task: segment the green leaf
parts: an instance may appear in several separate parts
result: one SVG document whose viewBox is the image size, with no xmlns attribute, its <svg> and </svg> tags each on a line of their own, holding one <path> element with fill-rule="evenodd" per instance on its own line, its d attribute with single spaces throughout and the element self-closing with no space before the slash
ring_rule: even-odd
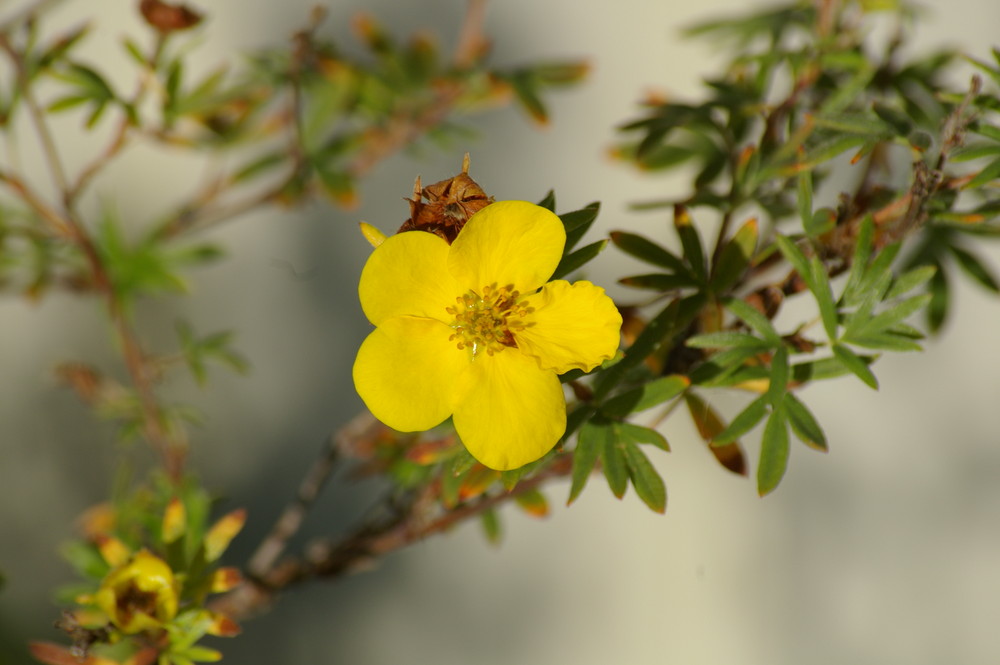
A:
<svg viewBox="0 0 1000 665">
<path fill-rule="evenodd" d="M 625 422 L 615 424 L 615 429 L 619 440 L 639 444 L 650 444 L 665 451 L 669 452 L 670 448 L 666 438 L 660 433 L 654 429 Z"/>
<path fill-rule="evenodd" d="M 549 190 L 546 195 L 538 204 L 539 206 L 547 209 L 554 213 L 556 202 L 554 190 Z"/>
<path fill-rule="evenodd" d="M 734 234 L 732 238 L 724 247 L 717 262 L 713 265 L 710 286 L 715 293 L 722 294 L 729 290 L 741 278 L 752 258 L 755 250 L 758 236 L 758 225 L 756 219 L 750 219 Z"/>
<path fill-rule="evenodd" d="M 688 347 L 716 349 L 737 347 L 742 348 L 752 348 L 763 350 L 771 347 L 770 343 L 755 336 L 744 333 L 731 331 L 720 331 L 722 332 L 706 333 L 692 336 L 685 341 Z"/>
<path fill-rule="evenodd" d="M 704 283 L 707 278 L 707 272 L 703 247 L 698 232 L 693 225 L 690 216 L 684 207 L 677 205 L 674 211 L 674 225 L 682 244 L 684 256 L 696 279 Z"/>
<path fill-rule="evenodd" d="M 773 408 L 778 408 L 787 389 L 787 385 L 790 372 L 788 357 L 788 352 L 786 347 L 782 346 L 776 349 L 772 357 L 771 364 L 768 390 L 766 394 L 767 399 Z"/>
<path fill-rule="evenodd" d="M 929 283 L 929 291 L 932 297 L 927 312 L 928 326 L 931 332 L 939 331 L 947 318 L 950 300 L 950 291 L 947 276 L 941 266 L 937 263 L 936 270 Z"/>
<path fill-rule="evenodd" d="M 640 499 L 652 510 L 659 513 L 664 513 L 666 506 L 666 488 L 662 479 L 648 459 L 638 446 L 630 442 L 625 442 L 624 451 L 629 475 Z"/>
<path fill-rule="evenodd" d="M 960 268 L 976 282 L 988 290 L 994 293 L 1000 293 L 1000 285 L 995 277 L 979 257 L 955 245 L 951 244 L 947 247 L 955 257 Z"/>
<path fill-rule="evenodd" d="M 600 401 L 625 377 L 628 372 L 657 350 L 664 341 L 673 337 L 677 330 L 689 325 L 700 309 L 704 299 L 699 293 L 685 298 L 673 301 L 657 314 L 643 329 L 632 344 L 625 351 L 622 360 L 601 373 L 595 383 L 594 394 L 595 400 Z"/>
<path fill-rule="evenodd" d="M 826 334 L 830 340 L 836 339 L 838 322 L 837 312 L 832 295 L 831 287 L 826 269 L 817 256 L 813 255 L 810 260 L 810 277 L 807 282 L 816 299 Z"/>
<path fill-rule="evenodd" d="M 962 187 L 966 190 L 978 188 L 1000 177 L 1000 158 L 997 158 L 984 167 L 980 172 Z"/>
<path fill-rule="evenodd" d="M 655 273 L 625 277 L 618 280 L 620 284 L 634 288 L 650 289 L 660 292 L 676 291 L 680 289 L 696 287 L 697 283 L 690 277 L 689 273 L 679 274 Z"/>
<path fill-rule="evenodd" d="M 844 333 L 843 339 L 848 342 L 857 337 L 862 337 L 877 334 L 884 331 L 907 318 L 917 311 L 923 308 L 930 302 L 931 294 L 921 294 L 901 301 L 875 316 L 865 321 L 861 321 L 856 324 L 848 326 Z"/>
<path fill-rule="evenodd" d="M 495 545 L 499 544 L 502 539 L 502 531 L 500 522 L 498 517 L 496 511 L 492 509 L 488 509 L 481 513 L 480 520 L 484 533 L 487 539 L 491 544 Z"/>
<path fill-rule="evenodd" d="M 684 375 L 670 375 L 656 379 L 611 398 L 600 407 L 601 412 L 610 417 L 622 417 L 648 409 L 668 401 L 681 393 L 690 385 L 690 380 Z"/>
<path fill-rule="evenodd" d="M 603 438 L 600 453 L 600 458 L 609 487 L 614 495 L 619 499 L 623 497 L 627 489 L 628 483 L 628 472 L 622 444 L 612 435 Z"/>
<path fill-rule="evenodd" d="M 799 173 L 797 181 L 798 203 L 798 210 L 804 229 L 808 230 L 811 224 L 813 215 L 813 190 L 812 175 L 811 171 L 806 170 Z"/>
<path fill-rule="evenodd" d="M 776 488 L 786 472 L 790 450 L 788 431 L 784 407 L 772 411 L 765 425 L 762 441 L 757 477 L 758 492 L 760 496 L 765 496 Z"/>
<path fill-rule="evenodd" d="M 664 248 L 642 236 L 622 231 L 615 231 L 610 234 L 610 238 L 613 244 L 626 253 L 645 262 L 665 268 L 679 274 L 689 274 L 689 270 L 684 264 L 682 260 Z"/>
<path fill-rule="evenodd" d="M 586 232 L 592 226 L 598 215 L 600 207 L 600 202 L 592 202 L 582 209 L 564 214 L 559 216 L 564 225 L 567 239 L 564 248 L 564 254 L 568 254 L 577 244 Z"/>
<path fill-rule="evenodd" d="M 690 391 L 683 393 L 690 414 L 700 436 L 707 445 L 709 450 L 720 464 L 729 471 L 741 475 L 746 475 L 746 464 L 741 447 L 737 442 L 726 444 L 712 445 L 715 438 L 726 430 L 726 425 L 716 411 L 696 394 Z"/>
<path fill-rule="evenodd" d="M 854 374 L 867 385 L 874 389 L 878 390 L 878 383 L 876 378 L 869 368 L 866 362 L 850 349 L 842 344 L 835 342 L 832 346 L 832 350 L 835 356 L 843 365 L 848 370 Z"/>
<path fill-rule="evenodd" d="M 931 279 L 937 270 L 936 266 L 932 265 L 924 265 L 905 272 L 894 280 L 889 290 L 886 295 L 886 300 L 891 300 L 906 294 L 915 289 L 920 287 Z"/>
<path fill-rule="evenodd" d="M 560 279 L 580 268 L 598 255 L 606 246 L 608 241 L 605 239 L 587 245 L 582 248 L 564 256 L 556 268 L 551 279 Z"/>
<path fill-rule="evenodd" d="M 730 424 L 712 439 L 711 446 L 717 446 L 726 445 L 734 442 L 754 428 L 766 415 L 768 402 L 767 395 L 762 395 L 752 401 L 738 414 L 733 419 Z"/>
<path fill-rule="evenodd" d="M 824 452 L 828 450 L 827 442 L 823 431 L 813 415 L 804 404 L 793 393 L 787 392 L 784 398 L 784 404 L 792 430 L 801 441 L 811 447 Z"/>
<path fill-rule="evenodd" d="M 583 490 L 592 472 L 604 446 L 604 441 L 612 436 L 611 427 L 590 421 L 583 424 L 579 432 L 577 443 L 573 453 L 573 463 L 571 475 L 571 487 L 567 505 L 572 504 Z"/>
<path fill-rule="evenodd" d="M 727 309 L 760 335 L 769 346 L 776 347 L 783 345 L 781 338 L 769 320 L 758 310 L 744 301 L 737 298 L 729 298 L 724 303 Z"/>
<path fill-rule="evenodd" d="M 519 69 L 506 77 L 518 101 L 534 120 L 545 125 L 548 121 L 548 113 L 538 93 L 538 82 L 531 72 Z"/>
</svg>

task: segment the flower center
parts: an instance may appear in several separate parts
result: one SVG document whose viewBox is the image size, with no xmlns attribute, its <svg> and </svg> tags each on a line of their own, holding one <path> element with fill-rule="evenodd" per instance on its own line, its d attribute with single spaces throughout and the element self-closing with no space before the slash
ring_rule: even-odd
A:
<svg viewBox="0 0 1000 665">
<path fill-rule="evenodd" d="M 519 302 L 520 294 L 511 284 L 500 288 L 494 283 L 483 287 L 481 295 L 472 289 L 456 299 L 456 305 L 445 309 L 453 318 L 451 325 L 455 332 L 450 336 L 449 340 L 457 340 L 457 346 L 460 350 L 470 348 L 474 357 L 484 351 L 491 356 L 507 347 L 516 347 L 515 333 L 532 325 L 533 322 L 522 320 L 528 315 L 534 312 L 534 308 Z"/>
</svg>

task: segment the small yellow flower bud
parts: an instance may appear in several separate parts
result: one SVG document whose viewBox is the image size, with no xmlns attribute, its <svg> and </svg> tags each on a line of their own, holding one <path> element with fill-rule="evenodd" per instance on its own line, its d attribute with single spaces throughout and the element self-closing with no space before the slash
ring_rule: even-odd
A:
<svg viewBox="0 0 1000 665">
<path fill-rule="evenodd" d="M 178 596 L 177 583 L 170 567 L 158 557 L 144 549 L 137 552 L 126 562 L 111 571 L 102 582 L 94 598 L 96 603 L 115 626 L 127 634 L 158 628 L 175 616 L 178 608 Z"/>
<path fill-rule="evenodd" d="M 164 514 L 162 525 L 162 537 L 164 542 L 169 544 L 175 541 L 182 536 L 186 529 L 186 512 L 183 502 L 177 497 L 173 497 L 168 504 Z"/>
<path fill-rule="evenodd" d="M 205 536 L 204 543 L 205 559 L 210 562 L 216 560 L 225 550 L 231 541 L 241 530 L 246 520 L 246 510 L 238 509 L 220 518 L 211 528 Z"/>
</svg>

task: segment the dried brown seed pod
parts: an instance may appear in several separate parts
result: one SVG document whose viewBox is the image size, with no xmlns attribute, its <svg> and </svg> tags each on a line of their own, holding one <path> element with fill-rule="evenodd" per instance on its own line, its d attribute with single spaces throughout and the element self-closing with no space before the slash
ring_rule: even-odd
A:
<svg viewBox="0 0 1000 665">
<path fill-rule="evenodd" d="M 398 232 L 418 230 L 434 233 L 446 240 L 450 245 L 472 215 L 493 202 L 493 197 L 488 196 L 482 188 L 468 174 L 470 162 L 469 155 L 465 154 L 461 173 L 452 177 L 422 188 L 420 178 L 416 179 L 412 198 L 408 199 L 411 216 L 403 223 Z"/>
</svg>

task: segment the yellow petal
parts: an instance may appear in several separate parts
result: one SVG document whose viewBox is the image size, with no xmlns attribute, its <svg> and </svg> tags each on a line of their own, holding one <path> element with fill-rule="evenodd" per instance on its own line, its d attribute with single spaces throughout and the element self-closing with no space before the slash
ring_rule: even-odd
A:
<svg viewBox="0 0 1000 665">
<path fill-rule="evenodd" d="M 530 315 L 531 324 L 527 328 L 517 331 L 516 342 L 521 351 L 536 358 L 540 367 L 560 374 L 576 368 L 589 372 L 604 361 L 614 356 L 619 346 L 622 317 L 603 289 L 587 281 L 570 284 L 562 279 L 546 284 L 538 293 L 527 297 L 525 303 L 536 310 Z"/>
<path fill-rule="evenodd" d="M 480 356 L 461 377 L 467 391 L 456 407 L 453 418 L 456 430 L 469 452 L 483 465 L 496 470 L 514 469 L 537 460 L 551 450 L 565 431 L 566 423 L 565 400 L 560 382 L 554 372 L 540 370 L 533 359 L 512 349 L 506 349 L 491 356 Z"/>
<path fill-rule="evenodd" d="M 359 349 L 353 368 L 354 383 L 357 391 L 373 415 L 386 425 L 400 431 L 422 431 L 438 425 L 451 415 L 456 393 L 456 378 L 469 363 L 469 352 L 458 350 L 456 342 L 448 339 L 453 330 L 439 321 L 423 318 L 399 317 L 386 320 L 366 338 Z"/>
<path fill-rule="evenodd" d="M 564 226 L 557 216 L 545 208 L 523 201 L 501 201 L 489 205 L 473 215 L 453 243 L 448 258 L 448 265 L 458 284 L 477 290 L 494 283 L 501 287 L 511 284 L 522 293 L 534 291 L 550 277 L 561 259 L 566 238 Z"/>
<path fill-rule="evenodd" d="M 388 237 L 379 229 L 365 222 L 360 222 L 359 224 L 360 230 L 363 236 L 372 246 L 376 248 L 382 244 Z"/>
<path fill-rule="evenodd" d="M 389 318 L 400 316 L 412 316 L 446 320 L 449 316 L 444 309 L 455 304 L 455 298 L 468 289 L 458 289 L 447 268 L 448 244 L 435 234 L 419 231 L 410 231 L 390 237 L 374 249 L 362 271 L 359 284 L 359 295 L 362 307 L 369 321 L 376 325 Z"/>
</svg>

